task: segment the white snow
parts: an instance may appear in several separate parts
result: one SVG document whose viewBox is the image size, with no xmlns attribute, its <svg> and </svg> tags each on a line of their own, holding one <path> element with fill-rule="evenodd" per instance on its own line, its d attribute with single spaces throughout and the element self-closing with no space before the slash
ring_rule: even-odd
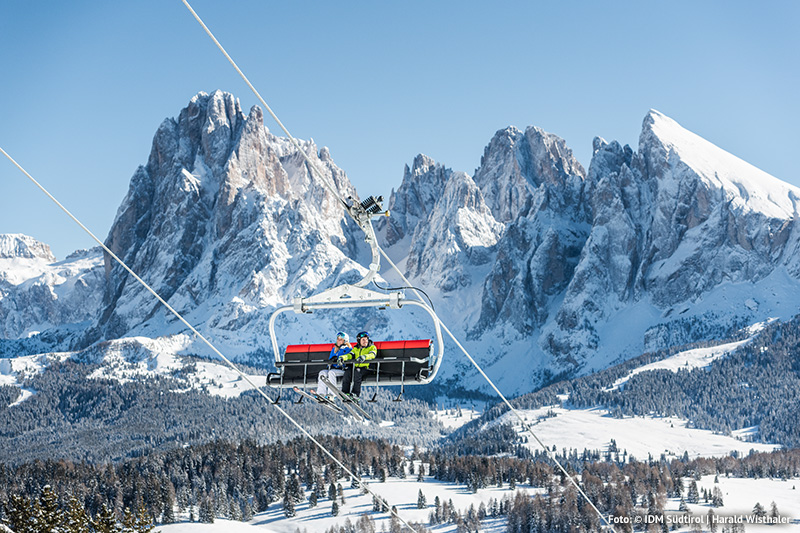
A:
<svg viewBox="0 0 800 533">
<path fill-rule="evenodd" d="M 690 427 L 686 420 L 675 417 L 633 417 L 613 418 L 606 409 L 599 408 L 579 409 L 568 409 L 557 406 L 547 406 L 533 410 L 522 410 L 521 413 L 539 439 L 548 447 L 556 446 L 557 450 L 569 449 L 606 451 L 614 439 L 621 455 L 624 450 L 638 459 L 645 460 L 650 455 L 657 459 L 663 454 L 669 459 L 683 456 L 685 451 L 691 457 L 724 456 L 735 450 L 746 455 L 751 449 L 758 451 L 770 451 L 780 447 L 776 445 L 748 442 L 710 431 Z M 526 435 L 512 413 L 507 413 L 492 423 L 512 423 L 521 435 Z M 542 449 L 531 438 L 527 445 L 533 451 Z"/>
<path fill-rule="evenodd" d="M 192 533 L 196 532 L 219 533 L 294 533 L 298 530 L 310 533 L 323 532 L 334 525 L 342 525 L 347 520 L 354 524 L 365 512 L 376 521 L 376 531 L 388 530 L 389 520 L 387 513 L 373 513 L 372 508 L 372 497 L 352 488 L 342 480 L 345 500 L 337 517 L 330 516 L 330 500 L 322 498 L 316 508 L 309 508 L 307 501 L 296 505 L 296 517 L 285 518 L 280 502 L 273 503 L 267 511 L 259 514 L 247 523 L 216 519 L 214 524 L 202 524 L 186 522 L 157 526 L 164 533 Z M 478 490 L 474 495 L 465 486 L 440 482 L 427 477 L 423 483 L 416 482 L 416 476 L 410 475 L 405 479 L 389 478 L 386 483 L 370 482 L 370 488 L 397 508 L 400 516 L 406 521 L 422 523 L 437 533 L 452 533 L 456 531 L 456 525 L 446 524 L 430 527 L 427 522 L 436 495 L 444 503 L 451 499 L 458 510 L 463 513 L 471 504 L 477 508 L 482 501 L 486 505 L 491 498 L 499 500 L 505 496 L 514 497 L 506 484 L 503 488 L 492 487 Z M 720 474 L 718 485 L 723 495 L 724 506 L 712 509 L 717 516 L 742 516 L 746 521 L 758 501 L 769 513 L 772 501 L 776 503 L 780 515 L 792 522 L 777 529 L 787 533 L 800 532 L 800 506 L 798 502 L 798 480 L 726 478 Z M 499 533 L 506 530 L 505 520 L 488 518 L 481 523 L 481 531 L 487 533 Z M 687 504 L 693 516 L 706 518 L 711 507 L 707 504 Z M 672 517 L 677 517 L 680 499 L 670 498 L 665 502 L 664 509 Z M 711 491 L 714 486 L 714 476 L 705 476 L 697 482 L 700 493 L 705 489 Z M 746 531 L 758 533 L 776 530 L 773 526 L 746 524 Z M 420 510 L 415 507 L 419 489 L 426 496 L 427 508 Z M 542 493 L 543 489 L 517 484 L 517 489 L 532 494 Z M 690 531 L 690 526 L 682 526 L 677 531 Z M 687 490 L 691 479 L 685 478 L 684 485 Z"/>
<path fill-rule="evenodd" d="M 734 206 L 746 211 L 758 211 L 770 217 L 788 219 L 796 217 L 800 195 L 800 189 L 780 180 L 733 155 L 685 128 L 672 119 L 655 110 L 651 110 L 649 115 L 653 120 L 652 131 L 662 141 L 666 148 L 679 156 L 681 160 L 701 176 L 707 183 L 724 191 L 727 198 L 732 201 Z"/>
<path fill-rule="evenodd" d="M 192 522 L 185 522 L 173 524 L 160 525 L 157 529 L 163 533 L 272 533 L 278 530 L 243 522 L 223 519 L 216 519 L 213 524 L 207 524 Z"/>
<path fill-rule="evenodd" d="M 681 352 L 665 359 L 636 368 L 623 377 L 616 380 L 611 388 L 606 389 L 610 391 L 618 389 L 632 377 L 643 372 L 658 370 L 668 370 L 675 373 L 681 370 L 689 371 L 696 368 L 707 368 L 714 361 L 723 357 L 740 347 L 751 342 L 755 335 L 765 327 L 766 323 L 773 321 L 752 325 L 749 329 L 751 337 L 743 340 L 710 347 L 693 349 Z"/>
<path fill-rule="evenodd" d="M 719 475 L 718 486 L 722 492 L 724 506 L 715 509 L 706 504 L 687 504 L 693 516 L 706 518 L 710 508 L 718 516 L 741 518 L 746 521 L 750 518 L 755 504 L 760 503 L 769 514 L 772 501 L 776 504 L 779 514 L 791 522 L 788 524 L 775 526 L 763 524 L 746 523 L 745 530 L 749 533 L 781 532 L 794 533 L 800 531 L 800 495 L 799 490 L 800 480 L 796 479 L 783 480 L 771 479 L 729 478 Z M 715 486 L 713 475 L 703 477 L 697 484 L 700 494 L 705 490 L 712 491 Z M 670 499 L 665 506 L 666 511 L 678 512 L 680 499 Z M 691 479 L 686 478 L 683 485 L 688 489 Z M 689 531 L 690 527 L 682 527 L 679 531 Z M 708 526 L 704 525 L 703 530 L 708 532 Z M 718 525 L 717 531 L 721 531 L 722 525 Z"/>
<path fill-rule="evenodd" d="M 153 339 L 142 337 L 129 337 L 109 342 L 103 353 L 103 365 L 88 377 L 96 379 L 112 379 L 122 383 L 150 375 L 173 376 L 176 372 L 187 370 L 181 376 L 188 387 L 183 392 L 193 389 L 205 390 L 212 395 L 228 398 L 237 396 L 253 388 L 240 375 L 224 363 L 198 360 L 187 360 L 183 355 L 192 346 L 193 340 L 189 335 L 175 335 Z M 266 385 L 266 376 L 245 374 L 258 388 Z M 194 368 L 192 372 L 187 371 Z"/>
<path fill-rule="evenodd" d="M 431 411 L 431 412 L 435 419 L 442 423 L 445 428 L 449 430 L 455 430 L 474 419 L 479 417 L 480 413 L 476 410 L 466 409 L 453 409 L 446 409 L 442 410 Z"/>
<path fill-rule="evenodd" d="M 218 520 L 212 525 L 206 525 L 207 529 L 192 529 L 196 524 L 186 523 L 158 526 L 162 533 L 187 533 L 197 531 L 205 531 L 212 533 L 231 531 L 245 533 L 294 533 L 297 529 L 311 533 L 322 532 L 336 524 L 342 525 L 348 518 L 353 524 L 366 512 L 376 521 L 376 530 L 381 532 L 383 527 L 389 528 L 389 513 L 372 513 L 372 496 L 349 487 L 350 483 L 340 479 L 344 490 L 345 504 L 341 506 L 339 516 L 331 516 L 331 502 L 324 497 L 315 508 L 309 508 L 307 500 L 295 505 L 296 516 L 288 520 L 284 515 L 280 502 L 273 503 L 267 511 L 257 515 L 242 529 L 227 529 L 233 522 Z M 514 492 L 505 485 L 501 488 L 494 487 L 479 489 L 477 493 L 472 493 L 466 486 L 440 482 L 426 476 L 424 483 L 418 483 L 415 475 L 409 474 L 406 479 L 390 478 L 384 483 L 368 479 L 370 489 L 387 501 L 390 506 L 397 506 L 398 514 L 406 521 L 427 524 L 429 514 L 433 509 L 436 495 L 443 504 L 452 499 L 454 506 L 463 514 L 471 504 L 477 509 L 481 502 L 487 505 L 490 499 L 501 500 L 504 496 L 513 497 Z M 487 519 L 483 523 L 482 532 L 506 531 L 502 520 Z M 451 523 L 431 528 L 437 533 L 454 533 L 457 527 Z M 416 509 L 419 489 L 425 495 L 428 506 L 424 509 Z M 517 489 L 533 494 L 543 492 L 543 489 L 533 488 L 527 485 L 518 484 Z"/>
<path fill-rule="evenodd" d="M 19 398 L 14 402 L 8 405 L 8 407 L 13 407 L 19 404 L 33 396 L 36 392 L 35 390 L 27 388 L 21 388 L 20 391 L 21 393 Z"/>
</svg>

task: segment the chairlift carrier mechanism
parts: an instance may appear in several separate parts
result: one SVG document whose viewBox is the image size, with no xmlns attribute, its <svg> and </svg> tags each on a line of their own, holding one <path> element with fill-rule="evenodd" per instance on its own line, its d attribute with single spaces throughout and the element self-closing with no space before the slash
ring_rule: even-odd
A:
<svg viewBox="0 0 800 533">
<path fill-rule="evenodd" d="M 332 344 L 288 345 L 285 354 L 281 355 L 275 331 L 275 320 L 281 314 L 291 310 L 298 314 L 310 313 L 318 309 L 337 309 L 367 307 L 375 307 L 381 309 L 399 309 L 406 305 L 421 307 L 429 314 L 434 324 L 436 340 L 436 354 L 431 340 L 388 341 L 375 343 L 378 350 L 378 357 L 371 361 L 370 368 L 375 371 L 364 376 L 361 384 L 373 384 L 378 388 L 381 384 L 401 386 L 400 398 L 406 385 L 424 385 L 430 383 L 437 374 L 443 358 L 443 339 L 439 320 L 433 310 L 423 302 L 406 299 L 403 292 L 384 293 L 365 288 L 374 280 L 380 269 L 380 253 L 371 219 L 375 215 L 389 215 L 388 211 L 381 211 L 382 197 L 375 198 L 371 196 L 361 203 L 355 202 L 351 197 L 345 207 L 347 212 L 365 233 L 365 240 L 371 247 L 372 261 L 364 278 L 354 285 L 343 284 L 305 298 L 299 297 L 294 298 L 293 304 L 280 307 L 274 311 L 269 320 L 269 331 L 277 372 L 268 374 L 267 384 L 275 389 L 316 387 L 316 378 L 319 371 L 326 368 Z"/>
</svg>

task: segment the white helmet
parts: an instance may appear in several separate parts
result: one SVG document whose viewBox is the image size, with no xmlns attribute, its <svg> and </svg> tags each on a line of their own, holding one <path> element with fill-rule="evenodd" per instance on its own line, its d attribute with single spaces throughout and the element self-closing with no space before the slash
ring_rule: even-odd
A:
<svg viewBox="0 0 800 533">
<path fill-rule="evenodd" d="M 342 338 L 345 342 L 349 344 L 350 342 L 349 335 L 345 332 L 338 332 L 336 335 L 337 338 Z"/>
</svg>

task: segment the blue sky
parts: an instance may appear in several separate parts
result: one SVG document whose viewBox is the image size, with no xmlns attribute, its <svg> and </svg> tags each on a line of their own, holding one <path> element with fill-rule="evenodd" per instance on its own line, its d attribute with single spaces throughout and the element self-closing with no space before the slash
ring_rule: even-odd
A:
<svg viewBox="0 0 800 533">
<path fill-rule="evenodd" d="M 800 3 L 796 2 L 522 2 L 299 2 L 194 0 L 192 4 L 294 135 L 329 147 L 337 164 L 346 171 L 362 196 L 388 193 L 401 182 L 403 167 L 421 152 L 454 169 L 473 173 L 493 132 L 504 127 L 536 125 L 565 139 L 583 165 L 589 165 L 594 135 L 636 146 L 642 119 L 650 108 L 658 109 L 705 138 L 783 180 L 800 186 L 796 162 L 800 108 L 796 94 L 800 79 Z M 0 144 L 103 239 L 136 167 L 146 162 L 153 135 L 164 118 L 176 116 L 196 92 L 222 89 L 236 94 L 246 112 L 257 101 L 179 0 L 32 2 L 9 0 L 0 3 L 0 54 L 2 61 Z M 93 243 L 3 158 L 0 162 L 0 233 L 27 233 L 51 245 L 58 258 Z"/>
</svg>

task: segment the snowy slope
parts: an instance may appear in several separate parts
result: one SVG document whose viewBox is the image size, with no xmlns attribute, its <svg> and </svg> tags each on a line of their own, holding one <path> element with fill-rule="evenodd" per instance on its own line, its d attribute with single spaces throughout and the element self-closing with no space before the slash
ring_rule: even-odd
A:
<svg viewBox="0 0 800 533">
<path fill-rule="evenodd" d="M 668 152 L 670 161 L 679 161 L 692 169 L 712 188 L 721 190 L 734 209 L 758 212 L 770 218 L 789 219 L 797 216 L 800 203 L 800 189 L 778 179 L 718 147 L 712 143 L 684 128 L 674 120 L 655 110 L 651 110 L 647 119 L 652 122 L 651 129 L 653 135 L 659 139 Z"/>
<path fill-rule="evenodd" d="M 247 523 L 217 519 L 214 524 L 182 523 L 161 525 L 157 528 L 164 533 L 187 533 L 197 531 L 211 533 L 233 532 L 238 533 L 293 533 L 297 531 L 322 532 L 334 525 L 343 525 L 347 520 L 354 524 L 365 512 L 375 520 L 377 531 L 389 530 L 389 520 L 386 513 L 373 513 L 371 497 L 359 494 L 358 490 L 344 487 L 345 502 L 336 518 L 330 515 L 330 503 L 323 499 L 316 508 L 309 509 L 307 502 L 296 505 L 296 517 L 286 518 L 279 503 L 273 504 L 270 510 L 259 514 Z M 719 482 L 715 484 L 713 475 L 702 477 L 697 483 L 699 492 L 719 487 L 723 496 L 723 506 L 712 509 L 717 516 L 752 519 L 752 509 L 758 502 L 768 510 L 774 501 L 780 514 L 787 523 L 778 529 L 789 533 L 800 532 L 800 505 L 797 500 L 797 488 L 800 480 L 752 479 L 719 476 Z M 430 478 L 420 483 L 409 478 L 404 480 L 389 478 L 386 483 L 371 483 L 370 487 L 398 508 L 399 513 L 406 521 L 422 523 L 436 533 L 452 533 L 458 530 L 455 524 L 428 526 L 427 519 L 436 495 L 444 502 L 452 499 L 456 508 L 463 510 L 472 505 L 476 507 L 492 498 L 497 500 L 514 494 L 507 487 L 480 489 L 474 495 L 464 486 L 439 482 Z M 680 498 L 667 498 L 663 508 L 677 526 L 677 531 L 692 531 L 691 526 L 679 511 Z M 481 523 L 481 532 L 498 533 L 506 531 L 506 521 L 502 518 L 488 518 Z M 688 504 L 694 520 L 707 520 L 708 511 L 713 508 L 707 504 Z M 748 524 L 745 531 L 759 533 L 775 531 L 776 526 Z M 428 503 L 427 509 L 417 510 L 416 503 L 419 489 L 423 491 Z M 519 484 L 517 489 L 533 494 L 543 491 Z M 692 479 L 686 477 L 684 484 L 687 488 Z M 703 530 L 708 531 L 708 524 L 703 524 Z"/>
<path fill-rule="evenodd" d="M 307 500 L 296 505 L 296 517 L 286 518 L 279 502 L 275 503 L 265 512 L 257 515 L 245 525 L 238 523 L 229 530 L 245 533 L 294 533 L 298 529 L 310 532 L 322 532 L 336 524 L 342 525 L 347 519 L 354 524 L 365 512 L 375 520 L 378 532 L 389 528 L 389 513 L 372 513 L 372 496 L 361 493 L 360 489 L 349 488 L 349 483 L 342 483 L 345 503 L 336 517 L 331 516 L 331 505 L 327 498 L 320 501 L 317 507 L 309 509 Z M 406 479 L 388 478 L 385 483 L 369 480 L 370 489 L 396 507 L 400 516 L 406 521 L 426 524 L 437 495 L 444 504 L 451 499 L 455 507 L 463 513 L 471 504 L 477 509 L 480 503 L 487 504 L 491 498 L 498 500 L 506 496 L 513 497 L 514 492 L 505 487 L 501 488 L 493 487 L 482 489 L 473 494 L 466 486 L 440 482 L 427 476 L 424 482 L 418 483 L 415 476 L 409 475 Z M 505 531 L 504 520 L 487 518 L 484 522 L 482 531 L 497 532 Z M 164 533 L 180 533 L 191 531 L 194 524 L 182 523 L 158 527 Z M 221 520 L 196 531 L 222 532 L 234 523 Z M 456 524 L 443 524 L 431 529 L 437 533 L 451 533 L 456 531 Z M 417 509 L 417 497 L 421 489 L 429 505 L 423 509 Z M 544 490 L 520 484 L 517 489 L 532 494 L 539 493 Z"/>
<path fill-rule="evenodd" d="M 725 356 L 740 347 L 750 342 L 764 327 L 765 323 L 760 323 L 747 328 L 751 336 L 742 340 L 710 347 L 693 349 L 681 352 L 665 359 L 641 366 L 631 371 L 627 375 L 616 380 L 608 390 L 614 390 L 619 388 L 632 377 L 640 373 L 663 369 L 675 372 L 682 370 L 691 370 L 695 368 L 706 368 L 716 360 Z"/>
<path fill-rule="evenodd" d="M 183 357 L 191 354 L 193 343 L 188 335 L 176 335 L 162 339 L 152 339 L 145 337 L 129 337 L 104 343 L 100 349 L 90 350 L 96 354 L 92 362 L 101 363 L 100 367 L 88 377 L 95 379 L 112 379 L 122 383 L 151 376 L 160 376 L 173 378 L 183 386 L 183 390 L 206 390 L 210 395 L 228 398 L 239 395 L 253 388 L 239 374 L 221 361 L 217 362 L 199 360 Z M 266 375 L 248 375 L 249 379 L 259 387 L 265 386 Z M 83 360 L 87 359 L 86 353 L 77 356 Z"/>
<path fill-rule="evenodd" d="M 549 406 L 538 409 L 521 411 L 522 416 L 529 421 L 533 431 L 545 445 L 561 450 L 565 449 L 608 451 L 613 438 L 621 455 L 623 451 L 641 461 L 650 456 L 658 459 L 662 454 L 669 460 L 682 457 L 686 452 L 690 458 L 701 457 L 724 456 L 735 450 L 745 455 L 751 450 L 770 451 L 780 447 L 776 445 L 754 443 L 715 433 L 711 431 L 693 428 L 684 420 L 674 417 L 636 417 L 614 418 L 603 408 L 567 409 L 556 406 Z M 526 436 L 513 414 L 505 414 L 497 423 L 512 423 L 522 436 Z M 532 439 L 527 445 L 533 451 L 542 450 Z"/>
</svg>

